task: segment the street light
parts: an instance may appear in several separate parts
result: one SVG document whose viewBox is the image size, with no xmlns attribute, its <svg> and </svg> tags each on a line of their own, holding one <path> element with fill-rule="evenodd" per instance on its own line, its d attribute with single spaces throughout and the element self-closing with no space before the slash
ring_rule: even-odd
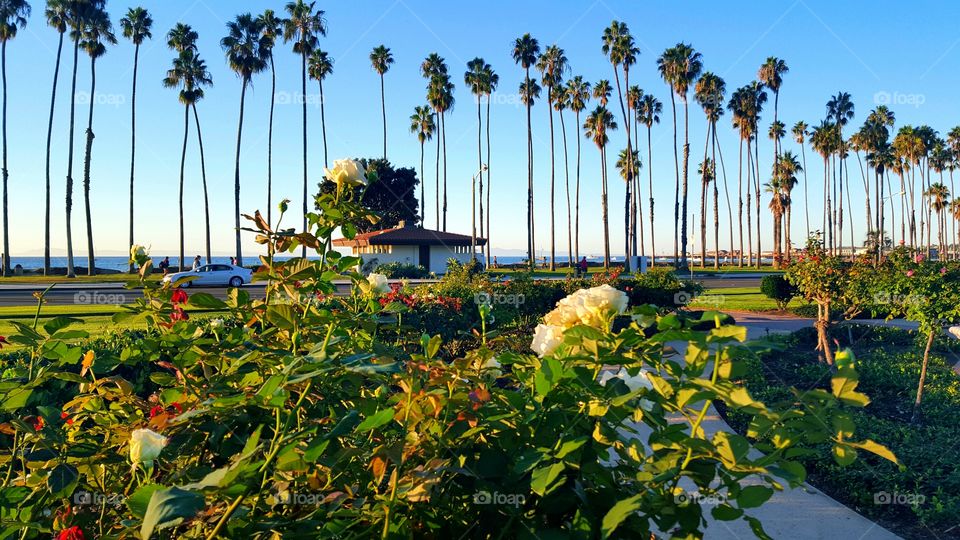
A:
<svg viewBox="0 0 960 540">
<path fill-rule="evenodd" d="M 477 215 L 476 206 L 476 181 L 479 176 L 488 170 L 487 164 L 481 164 L 481 168 L 472 178 L 472 223 L 471 246 L 471 257 L 472 261 L 476 261 L 476 213 Z"/>
</svg>

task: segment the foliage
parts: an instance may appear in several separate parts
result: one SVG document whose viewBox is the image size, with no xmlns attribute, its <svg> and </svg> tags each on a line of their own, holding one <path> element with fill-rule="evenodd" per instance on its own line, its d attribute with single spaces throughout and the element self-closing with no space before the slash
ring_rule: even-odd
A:
<svg viewBox="0 0 960 540">
<path fill-rule="evenodd" d="M 582 321 L 563 326 L 551 352 L 537 356 L 515 352 L 494 353 L 487 343 L 498 338 L 486 325 L 494 306 L 479 304 L 479 347 L 447 360 L 438 357 L 443 339 L 423 333 L 412 340 L 387 332 L 404 315 L 448 300 L 406 304 L 398 291 L 385 294 L 354 269 L 359 261 L 330 249 L 330 237 L 337 229 L 352 237 L 359 223 L 376 221 L 343 182 L 338 190 L 318 196 L 319 213 L 308 215 L 311 233 L 284 229 L 277 225 L 246 215 L 267 253 L 254 279 L 265 284 L 266 298 L 254 301 L 243 289 L 232 289 L 226 302 L 204 293 L 189 295 L 171 285 L 145 284 L 144 297 L 123 317 L 144 320 L 151 329 L 118 352 L 85 350 L 69 319 L 56 319 L 37 329 L 22 324 L 9 341 L 26 347 L 29 356 L 0 382 L 3 526 L 29 538 L 77 529 L 101 538 L 332 537 L 511 537 L 552 535 L 637 538 L 662 529 L 684 537 L 699 537 L 706 524 L 700 499 L 688 496 L 680 481 L 690 481 L 701 494 L 725 499 L 710 512 L 718 520 L 746 519 L 757 535 L 765 538 L 760 522 L 749 514 L 780 488 L 799 485 L 807 475 L 797 460 L 799 445 L 827 442 L 837 462 L 850 463 L 859 449 L 896 460 L 882 445 L 854 438 L 847 411 L 867 404 L 852 366 L 841 368 L 830 391 L 796 392 L 802 407 L 765 405 L 736 382 L 751 355 L 744 328 L 721 325 L 719 313 L 702 315 L 710 330 L 686 328 L 677 316 L 642 306 L 610 326 L 627 305 L 622 293 L 604 284 L 600 298 L 583 289 L 564 302 Z M 720 432 L 709 436 L 700 426 L 714 401 L 750 417 L 749 438 L 771 438 L 763 457 L 751 457 L 748 437 Z M 319 258 L 275 261 L 273 255 L 303 244 L 318 252 Z M 443 287 L 461 291 L 485 278 L 463 271 Z M 183 306 L 224 310 L 224 319 L 190 319 Z M 333 277 L 349 276 L 355 284 L 351 296 L 334 296 Z M 686 343 L 684 359 L 664 355 L 666 343 Z M 600 375 L 611 365 L 622 370 L 613 378 Z M 128 379 L 125 369 L 147 377 Z"/>
<path fill-rule="evenodd" d="M 376 272 L 380 273 L 391 279 L 426 279 L 431 277 L 431 273 L 421 266 L 407 263 L 394 262 L 381 264 L 376 267 Z"/>
<path fill-rule="evenodd" d="M 779 310 L 783 311 L 797 293 L 797 289 L 784 277 L 777 275 L 769 275 L 763 277 L 760 284 L 760 290 L 766 297 L 775 301 Z"/>
<path fill-rule="evenodd" d="M 367 187 L 356 186 L 352 188 L 354 195 L 367 211 L 378 216 L 379 220 L 375 222 L 362 222 L 357 224 L 358 232 L 364 232 L 397 227 L 402 219 L 409 226 L 414 226 L 421 222 L 419 214 L 419 204 L 416 194 L 416 189 L 420 182 L 414 169 L 404 167 L 396 168 L 387 160 L 377 158 L 359 160 L 368 171 L 374 171 L 378 179 Z M 336 189 L 336 184 L 325 180 L 319 183 L 320 194 L 332 194 Z"/>
</svg>

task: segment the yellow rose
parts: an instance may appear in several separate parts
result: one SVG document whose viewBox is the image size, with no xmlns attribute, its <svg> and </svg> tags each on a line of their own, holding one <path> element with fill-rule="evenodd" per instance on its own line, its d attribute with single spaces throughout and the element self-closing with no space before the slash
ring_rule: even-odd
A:
<svg viewBox="0 0 960 540">
<path fill-rule="evenodd" d="M 167 444 L 168 438 L 148 429 L 137 429 L 131 433 L 131 437 L 129 443 L 130 459 L 136 468 L 140 463 L 150 467 L 153 462 L 159 455 L 163 447 Z"/>
<path fill-rule="evenodd" d="M 350 159 L 334 160 L 334 165 L 332 169 L 325 168 L 324 172 L 327 179 L 341 186 L 362 186 L 367 184 L 366 171 L 360 162 Z"/>
</svg>

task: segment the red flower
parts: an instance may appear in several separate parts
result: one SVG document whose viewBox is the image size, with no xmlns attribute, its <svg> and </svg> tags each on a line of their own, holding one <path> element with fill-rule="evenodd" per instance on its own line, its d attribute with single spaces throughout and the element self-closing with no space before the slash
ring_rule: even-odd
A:
<svg viewBox="0 0 960 540">
<path fill-rule="evenodd" d="M 65 411 L 63 411 L 60 416 L 61 418 L 62 419 L 66 421 L 66 424 L 70 425 L 74 423 L 73 419 L 69 417 L 69 414 Z"/>
<path fill-rule="evenodd" d="M 0 349 L 2 349 L 4 345 L 8 345 L 9 343 L 5 337 L 4 336 L 0 336 Z"/>
<path fill-rule="evenodd" d="M 181 405 L 177 402 L 173 402 L 171 405 L 172 408 L 175 409 L 177 414 L 181 414 L 183 413 L 183 409 Z"/>
<path fill-rule="evenodd" d="M 164 413 L 165 411 L 164 407 L 161 405 L 157 405 L 153 407 L 152 407 L 149 413 L 149 418 L 153 418 L 158 415 Z"/>
<path fill-rule="evenodd" d="M 914 271 L 913 270 L 909 270 L 906 272 L 906 276 L 909 277 L 913 277 L 914 273 Z"/>
<path fill-rule="evenodd" d="M 171 313 L 170 317 L 173 322 L 189 320 L 189 316 L 180 306 L 176 306 Z"/>
<path fill-rule="evenodd" d="M 32 424 L 33 427 L 35 431 L 39 431 L 42 430 L 45 425 L 43 418 L 40 416 L 38 416 L 33 419 Z"/>
<path fill-rule="evenodd" d="M 57 537 L 57 540 L 85 540 L 85 537 L 81 528 L 77 526 L 73 526 L 66 529 L 60 531 Z"/>
<path fill-rule="evenodd" d="M 188 299 L 188 294 L 182 289 L 177 289 L 172 292 L 171 299 L 172 303 L 177 304 L 186 303 Z"/>
</svg>

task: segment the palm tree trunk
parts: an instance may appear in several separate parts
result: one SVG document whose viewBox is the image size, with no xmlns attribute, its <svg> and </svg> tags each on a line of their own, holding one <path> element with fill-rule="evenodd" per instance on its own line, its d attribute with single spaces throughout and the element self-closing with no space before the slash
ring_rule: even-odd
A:
<svg viewBox="0 0 960 540">
<path fill-rule="evenodd" d="M 625 254 L 624 271 L 629 273 L 631 270 L 631 265 L 632 245 L 630 237 L 631 225 L 631 215 L 629 210 L 631 197 L 631 184 L 634 180 L 632 144 L 631 139 L 631 124 L 629 114 L 628 116 L 629 105 L 625 106 L 622 89 L 616 64 L 614 62 L 613 67 L 618 94 L 618 99 L 624 121 L 624 128 L 626 133 L 627 145 L 627 155 L 628 159 L 627 166 L 626 208 L 625 245 Z M 624 65 L 624 84 L 629 90 L 629 69 Z"/>
<path fill-rule="evenodd" d="M 739 146 L 738 171 L 738 222 L 739 244 L 738 265 L 739 269 L 743 267 L 744 252 L 743 235 L 743 174 L 743 138 L 741 135 Z"/>
<path fill-rule="evenodd" d="M 580 190 L 581 153 L 581 138 L 579 135 L 581 124 L 579 120 L 580 116 L 580 111 L 575 111 L 575 120 L 578 134 L 575 138 L 577 142 L 576 171 L 576 184 L 574 204 L 574 256 L 575 264 L 580 262 L 579 241 L 579 212 Z"/>
<path fill-rule="evenodd" d="M 271 79 L 271 94 L 268 125 L 268 141 L 267 196 L 266 206 L 267 218 L 267 222 L 272 225 L 272 150 L 273 122 L 275 106 L 276 84 L 276 75 L 273 55 L 271 52 L 270 57 Z"/>
<path fill-rule="evenodd" d="M 178 266 L 179 271 L 183 271 L 184 267 L 183 262 L 185 254 L 184 244 L 185 245 L 184 197 L 185 175 L 185 163 L 188 139 L 190 106 L 185 104 L 184 115 L 184 132 L 181 156 L 180 170 L 179 189 L 179 254 Z"/>
<path fill-rule="evenodd" d="M 528 198 L 527 202 L 528 254 L 528 265 L 532 271 L 535 267 L 535 256 L 533 205 L 533 169 L 532 138 L 531 105 L 528 100 L 526 104 L 528 167 Z M 529 88 L 529 68 L 526 69 L 525 81 Z"/>
<path fill-rule="evenodd" d="M 688 215 L 687 211 L 688 207 L 688 193 L 689 159 L 690 150 L 689 137 L 689 116 L 688 101 L 684 95 L 684 136 L 683 159 L 682 200 L 681 243 L 681 268 L 688 268 L 687 255 L 687 245 L 688 241 L 687 234 Z"/>
<path fill-rule="evenodd" d="M 747 140 L 747 176 L 745 185 L 746 197 L 746 211 L 747 249 L 748 266 L 753 266 L 753 253 L 752 230 L 751 216 L 752 212 L 752 194 L 751 183 L 753 175 L 753 157 L 750 137 Z"/>
<path fill-rule="evenodd" d="M 88 124 L 86 134 L 86 145 L 84 165 L 84 178 L 83 183 L 84 191 L 85 213 L 87 240 L 88 275 L 95 275 L 95 257 L 93 241 L 92 222 L 92 211 L 90 203 L 90 177 L 92 153 L 92 147 L 94 138 L 93 125 L 93 116 L 95 99 L 96 77 L 96 59 L 91 56 L 91 83 L 90 100 L 88 118 Z"/>
<path fill-rule="evenodd" d="M 471 218 L 472 222 L 471 245 L 471 258 L 475 261 L 475 249 L 477 241 L 477 229 L 476 225 L 477 209 L 477 204 L 476 179 L 479 175 L 481 188 L 480 197 L 482 207 L 482 117 L 482 112 L 479 93 L 477 95 L 478 142 L 478 171 L 477 175 L 473 176 L 472 183 L 473 183 L 471 193 L 472 207 Z M 481 219 L 481 229 L 482 227 L 482 217 Z"/>
<path fill-rule="evenodd" d="M 717 147 L 715 126 L 712 122 L 710 130 L 711 144 L 711 157 L 714 169 L 713 173 L 714 227 L 714 245 L 715 249 L 714 258 L 714 268 L 719 270 L 719 262 L 720 258 L 719 253 L 719 202 L 716 171 L 716 145 Z"/>
<path fill-rule="evenodd" d="M 801 149 L 803 166 L 804 180 L 804 205 L 805 217 L 806 237 L 809 238 L 810 234 L 809 204 L 808 191 L 808 186 L 807 165 L 805 157 L 805 143 L 800 143 Z"/>
<path fill-rule="evenodd" d="M 244 114 L 245 94 L 248 82 L 248 80 L 245 76 L 242 80 L 242 85 L 238 126 L 235 163 L 235 179 L 234 186 L 235 208 L 235 234 L 236 266 L 243 266 L 242 257 L 241 235 L 240 226 L 240 192 L 241 188 L 240 179 L 240 165 L 241 149 Z M 181 266 L 183 262 L 181 259 Z"/>
<path fill-rule="evenodd" d="M 759 134 L 754 140 L 755 172 L 755 193 L 756 197 L 755 201 L 756 215 L 757 239 L 757 252 L 756 267 L 760 268 L 762 264 L 762 248 L 761 215 L 760 211 L 761 207 L 759 156 Z"/>
<path fill-rule="evenodd" d="M 307 76 L 306 66 L 307 64 L 306 51 L 301 51 L 301 77 L 302 141 L 303 173 L 302 214 L 303 212 L 302 225 L 302 229 L 305 233 L 307 229 L 307 224 L 308 202 L 307 198 L 308 180 L 308 144 L 306 84 Z M 306 258 L 306 245 L 301 247 L 301 256 Z M 323 99 L 322 96 L 322 82 L 321 85 L 321 108 Z"/>
<path fill-rule="evenodd" d="M 2 111 L 2 121 L 3 157 L 2 170 L 3 192 L 3 242 L 2 265 L 2 274 L 5 278 L 10 275 L 9 233 L 8 210 L 8 158 L 7 135 L 7 107 L 8 97 L 6 71 L 6 52 L 7 40 L 4 39 L 0 48 L 0 71 L 2 71 L 2 87 L 3 92 Z"/>
<path fill-rule="evenodd" d="M 654 215 L 654 202 L 652 180 L 652 125 L 648 123 L 647 128 L 648 135 L 647 139 L 648 143 L 648 176 L 649 216 L 651 247 L 651 267 L 655 266 L 655 259 L 656 255 L 655 242 Z"/>
<path fill-rule="evenodd" d="M 572 268 L 573 264 L 572 255 L 572 214 L 570 194 L 569 171 L 569 161 L 567 139 L 565 127 L 565 123 L 562 110 L 557 112 L 560 119 L 564 157 L 565 187 L 567 211 L 568 247 L 568 268 Z"/>
<path fill-rule="evenodd" d="M 205 219 L 205 252 L 207 265 L 212 262 L 211 239 L 210 211 L 207 179 L 205 171 L 205 156 L 200 122 L 195 102 L 191 105 L 193 111 L 197 133 L 200 155 L 203 196 Z"/>
<path fill-rule="evenodd" d="M 490 176 L 490 120 L 491 96 L 488 92 L 486 104 L 486 137 L 487 159 L 487 202 L 486 229 L 486 243 L 485 250 L 487 261 L 486 260 L 488 269 L 491 264 L 491 246 L 490 239 L 491 235 L 490 222 L 490 215 L 492 212 L 492 208 L 490 204 L 490 195 L 492 188 Z"/>
<path fill-rule="evenodd" d="M 67 278 L 75 278 L 75 270 L 73 254 L 72 231 L 71 221 L 73 201 L 73 179 L 72 175 L 73 165 L 76 100 L 71 98 L 70 103 L 70 115 L 68 145 L 68 157 L 66 181 L 66 194 L 65 198 L 67 257 Z M 74 45 L 71 90 L 71 96 L 76 96 L 76 90 L 79 44 L 79 37 L 74 42 Z"/>
<path fill-rule="evenodd" d="M 385 100 L 385 95 L 384 74 L 380 72 L 381 86 L 381 100 L 382 108 L 383 130 L 383 159 L 386 160 L 387 158 L 387 125 L 386 121 Z"/>
<path fill-rule="evenodd" d="M 675 168 L 675 204 L 674 241 L 674 268 L 679 267 L 679 244 L 680 204 L 680 175 L 679 170 L 678 141 L 675 98 L 675 93 L 671 87 L 670 97 L 671 95 L 671 105 L 673 120 L 674 148 Z"/>
<path fill-rule="evenodd" d="M 420 205 L 421 225 L 425 226 L 425 190 L 424 183 L 425 185 L 424 168 L 425 138 L 420 140 L 421 147 L 420 166 L 420 176 L 421 180 L 420 185 Z"/>
<path fill-rule="evenodd" d="M 478 159 L 482 165 L 478 173 L 479 177 L 479 195 L 478 199 L 479 215 L 479 236 L 486 239 L 485 232 L 484 209 L 484 185 L 482 157 L 482 129 L 478 126 Z M 487 267 L 486 243 L 481 248 L 481 262 Z M 480 101 L 483 94 L 477 95 L 478 105 L 478 123 L 480 122 L 482 115 L 481 105 Z"/>
<path fill-rule="evenodd" d="M 555 144 L 553 114 L 552 86 L 548 85 L 547 89 L 548 97 L 548 110 L 550 134 L 550 161 L 551 165 L 550 186 L 550 214 L 551 230 L 550 235 L 551 237 L 550 244 L 551 253 L 549 270 L 554 272 L 556 268 L 555 259 Z"/>
<path fill-rule="evenodd" d="M 447 231 L 447 218 L 448 200 L 447 196 L 448 192 L 447 175 L 447 147 L 445 135 L 446 131 L 445 115 L 446 109 L 440 112 L 443 119 L 441 123 L 441 134 L 443 146 L 443 167 L 444 171 L 443 186 L 443 231 Z"/>
<path fill-rule="evenodd" d="M 609 231 L 608 208 L 608 192 L 607 171 L 605 153 L 605 144 L 600 147 L 601 155 L 602 205 L 602 217 L 604 236 L 604 269 L 608 271 L 610 264 L 610 250 Z"/>
<path fill-rule="evenodd" d="M 436 150 L 435 191 L 436 230 L 440 230 L 440 221 L 441 217 L 440 206 L 440 167 L 441 147 L 440 128 L 442 125 L 442 117 L 439 113 L 439 110 L 435 110 L 437 117 L 437 129 L 436 134 L 437 146 Z"/>
<path fill-rule="evenodd" d="M 138 43 L 135 47 L 132 89 L 131 116 L 131 155 L 130 178 L 129 201 L 129 247 L 132 247 L 134 243 L 134 195 L 136 132 L 136 93 L 139 50 L 140 46 Z M 135 270 L 132 260 L 129 264 L 128 273 L 133 274 Z"/>
<path fill-rule="evenodd" d="M 708 117 L 703 158 L 701 176 L 700 226 L 701 248 L 701 258 L 700 267 L 704 268 L 706 263 L 707 249 L 707 244 L 706 242 L 707 230 L 706 220 L 707 216 L 707 174 L 708 170 L 707 165 L 707 160 L 708 150 L 710 146 L 710 121 Z"/>
<path fill-rule="evenodd" d="M 728 212 L 729 232 L 729 241 L 730 249 L 728 255 L 728 262 L 732 265 L 734 246 L 733 218 L 731 201 L 729 193 L 729 187 L 727 177 L 725 171 L 725 165 L 720 144 L 716 136 L 716 124 L 715 122 L 712 129 L 713 133 L 712 136 L 715 142 L 721 165 L 721 171 L 723 178 L 726 203 Z"/>
<path fill-rule="evenodd" d="M 50 249 L 51 237 L 51 230 L 50 226 L 51 214 L 51 194 L 50 157 L 52 142 L 52 135 L 53 123 L 56 99 L 56 94 L 60 63 L 64 39 L 64 32 L 60 32 L 53 80 L 46 146 L 45 175 L 45 221 L 44 244 L 44 276 L 49 275 L 51 271 Z"/>
</svg>

